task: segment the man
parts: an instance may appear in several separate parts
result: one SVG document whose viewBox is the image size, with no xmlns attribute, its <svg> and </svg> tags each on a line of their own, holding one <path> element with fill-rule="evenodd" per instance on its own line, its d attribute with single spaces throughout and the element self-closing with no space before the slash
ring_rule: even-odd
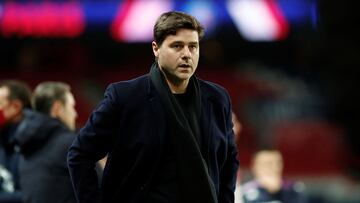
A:
<svg viewBox="0 0 360 203">
<path fill-rule="evenodd" d="M 25 203 L 75 203 L 76 201 L 66 163 L 67 152 L 75 136 L 74 132 L 75 128 L 75 120 L 77 116 L 75 109 L 75 101 L 70 89 L 69 85 L 59 82 L 43 82 L 38 85 L 33 94 L 33 107 L 36 112 L 26 111 L 25 117 L 19 126 L 16 135 L 16 139 L 20 149 L 21 153 L 19 164 L 20 182 Z"/>
<path fill-rule="evenodd" d="M 244 198 L 244 203 L 269 202 L 269 203 L 273 202 L 296 203 L 306 203 L 305 198 L 303 193 L 304 187 L 303 183 L 296 182 L 284 181 L 282 177 L 283 165 L 283 159 L 281 154 L 278 150 L 274 149 L 262 149 L 257 152 L 254 156 L 252 166 L 252 171 L 254 176 L 254 180 L 247 183 L 242 187 L 242 193 Z"/>
<path fill-rule="evenodd" d="M 218 85 L 198 79 L 193 75 L 197 67 L 199 58 L 199 40 L 204 36 L 204 30 L 195 18 L 182 12 L 166 12 L 159 17 L 154 27 L 154 39 L 152 46 L 156 61 L 151 68 L 150 73 L 129 81 L 120 82 L 110 85 L 105 92 L 105 98 L 91 115 L 88 121 L 79 133 L 69 151 L 68 162 L 77 197 L 79 203 L 110 203 L 121 202 L 125 203 L 146 202 L 150 203 L 179 202 L 195 203 L 233 202 L 236 173 L 238 166 L 237 155 L 232 128 L 232 119 L 230 99 L 226 91 Z M 94 163 L 108 154 L 101 187 L 98 187 Z"/>
<path fill-rule="evenodd" d="M 23 109 L 31 107 L 30 96 L 31 98 L 31 89 L 24 83 L 17 80 L 4 80 L 0 82 L 0 202 L 5 203 L 18 203 L 22 202 L 22 198 L 20 190 L 18 167 L 19 153 L 15 146 L 15 136 L 17 128 L 24 116 Z"/>
</svg>

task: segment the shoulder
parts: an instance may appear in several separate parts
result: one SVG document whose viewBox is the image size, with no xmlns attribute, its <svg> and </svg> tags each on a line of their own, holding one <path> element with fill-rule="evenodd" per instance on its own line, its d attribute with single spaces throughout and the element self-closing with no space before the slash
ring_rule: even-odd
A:
<svg viewBox="0 0 360 203">
<path fill-rule="evenodd" d="M 129 98 L 132 98 L 133 95 L 136 95 L 142 92 L 146 92 L 147 85 L 149 80 L 148 74 L 129 80 L 112 83 L 108 85 L 105 91 L 105 97 L 109 98 L 111 100 L 121 100 Z"/>
<path fill-rule="evenodd" d="M 116 83 L 112 83 L 105 89 L 115 91 L 128 91 L 129 88 L 144 88 L 144 85 L 146 85 L 148 81 L 148 74 L 146 74 L 130 80 L 115 82 Z"/>
<path fill-rule="evenodd" d="M 303 193 L 305 190 L 305 184 L 303 182 L 299 181 L 284 181 L 283 185 L 283 189 L 288 191 L 292 191 L 296 193 Z"/>
<path fill-rule="evenodd" d="M 218 84 L 209 81 L 201 80 L 203 79 L 198 79 L 199 83 L 199 85 L 203 94 L 208 97 L 212 100 L 220 102 L 230 103 L 230 99 L 228 91 L 225 88 Z"/>
<path fill-rule="evenodd" d="M 64 156 L 67 152 L 69 148 L 72 144 L 76 136 L 76 134 L 65 127 L 64 127 L 59 129 L 57 129 L 51 137 L 49 141 L 47 143 L 45 147 L 44 145 L 43 152 L 48 152 L 48 157 L 50 157 L 54 158 L 54 162 L 55 161 L 59 159 L 63 160 Z"/>
<path fill-rule="evenodd" d="M 227 90 L 225 88 L 218 84 L 208 81 L 200 79 L 198 79 L 200 87 L 205 90 L 206 90 L 210 92 L 222 94 L 227 94 Z"/>
<path fill-rule="evenodd" d="M 260 199 L 263 195 L 262 193 L 266 190 L 262 190 L 259 188 L 261 188 L 259 184 L 255 181 L 251 181 L 242 185 L 241 188 L 242 194 L 244 199 L 248 201 L 246 202 L 254 202 Z"/>
<path fill-rule="evenodd" d="M 241 189 L 244 194 L 250 192 L 254 190 L 256 190 L 260 187 L 258 183 L 257 182 L 253 180 L 253 181 L 246 182 L 246 183 L 241 186 Z"/>
<path fill-rule="evenodd" d="M 67 149 L 71 145 L 74 140 L 76 136 L 75 132 L 72 132 L 71 130 L 61 123 L 60 123 L 56 126 L 54 126 L 52 132 L 50 132 L 49 139 L 47 142 L 47 145 L 53 149 L 58 148 L 59 150 L 63 149 Z"/>
<path fill-rule="evenodd" d="M 73 132 L 66 128 L 67 129 L 63 129 L 61 133 L 60 131 L 58 136 L 57 136 L 59 141 L 65 145 L 71 145 L 76 136 L 75 132 Z"/>
</svg>

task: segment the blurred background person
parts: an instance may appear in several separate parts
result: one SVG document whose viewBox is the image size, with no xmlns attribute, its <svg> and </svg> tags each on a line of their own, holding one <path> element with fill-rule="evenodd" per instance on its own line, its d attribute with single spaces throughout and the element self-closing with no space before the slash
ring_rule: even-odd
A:
<svg viewBox="0 0 360 203">
<path fill-rule="evenodd" d="M 20 123 L 24 116 L 23 109 L 31 107 L 30 103 L 31 91 L 28 85 L 23 82 L 16 80 L 4 80 L 0 82 L 0 203 L 20 203 L 22 198 L 21 195 L 20 188 L 18 171 L 19 153 L 15 146 L 15 141 L 14 136 L 16 132 L 18 124 Z"/>
<path fill-rule="evenodd" d="M 232 115 L 233 129 L 235 137 L 235 142 L 237 146 L 239 145 L 240 137 L 240 135 L 242 128 L 241 122 L 240 122 L 238 117 L 234 111 L 232 111 Z M 241 178 L 240 167 L 238 170 L 236 183 L 235 194 L 235 198 L 234 202 L 237 203 L 243 203 L 242 199 L 241 188 Z"/>
<path fill-rule="evenodd" d="M 38 85 L 33 94 L 32 101 L 35 112 L 25 111 L 26 115 L 23 121 L 19 126 L 16 138 L 20 148 L 21 154 L 19 166 L 20 182 L 23 193 L 25 203 L 74 203 L 76 202 L 67 167 L 66 160 L 67 151 L 74 138 L 75 122 L 77 115 L 75 108 L 75 100 L 69 85 L 61 82 L 43 82 Z"/>
<path fill-rule="evenodd" d="M 304 184 L 297 182 L 292 182 L 284 180 L 282 175 L 283 169 L 283 159 L 281 154 L 279 150 L 273 149 L 262 149 L 255 153 L 253 160 L 251 169 L 254 176 L 254 179 L 249 182 L 245 183 L 242 187 L 242 191 L 243 199 L 244 203 L 254 203 L 258 202 L 267 203 L 303 203 L 307 202 L 304 193 Z"/>
<path fill-rule="evenodd" d="M 234 111 L 232 111 L 232 115 L 233 129 L 235 137 L 235 143 L 238 144 L 240 135 L 242 128 L 241 122 L 240 122 L 238 117 Z"/>
</svg>

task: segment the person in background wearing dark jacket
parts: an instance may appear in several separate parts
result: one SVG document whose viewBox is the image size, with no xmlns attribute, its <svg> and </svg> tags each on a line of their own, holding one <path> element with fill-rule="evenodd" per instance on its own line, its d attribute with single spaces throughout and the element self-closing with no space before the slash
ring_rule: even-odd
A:
<svg viewBox="0 0 360 203">
<path fill-rule="evenodd" d="M 234 137 L 230 97 L 225 89 L 218 85 L 198 78 L 193 75 L 197 67 L 199 58 L 200 40 L 204 34 L 203 28 L 194 17 L 182 12 L 171 11 L 163 14 L 159 17 L 154 27 L 154 40 L 152 44 L 155 61 L 151 67 L 150 73 L 128 81 L 124 81 L 112 84 L 107 88 L 104 99 L 90 117 L 86 124 L 81 130 L 69 150 L 68 163 L 78 202 L 83 203 L 216 203 L 232 203 L 234 199 L 235 180 L 238 166 L 237 151 L 234 141 Z M 96 161 L 107 155 L 108 159 L 105 167 L 101 187 L 98 187 L 98 180 L 94 168 Z"/>
<path fill-rule="evenodd" d="M 4 80 L 0 82 L 0 203 L 21 203 L 22 199 L 19 181 L 18 168 L 19 153 L 15 145 L 15 135 L 18 125 L 22 121 L 24 116 L 23 111 L 26 108 L 31 108 L 31 104 L 30 99 L 31 95 L 31 91 L 27 84 L 17 80 Z"/>
<path fill-rule="evenodd" d="M 305 203 L 307 202 L 304 191 L 304 184 L 300 182 L 296 182 L 285 180 L 282 175 L 283 169 L 283 158 L 281 154 L 278 150 L 270 148 L 263 148 L 265 149 L 258 150 L 255 154 L 252 161 L 252 172 L 254 176 L 254 180 L 249 181 L 242 186 L 242 191 L 243 199 L 244 203 L 256 203 L 260 202 L 265 203 Z"/>
<path fill-rule="evenodd" d="M 33 94 L 33 108 L 35 112 L 29 111 L 25 111 L 25 117 L 18 128 L 16 139 L 20 149 L 21 154 L 19 166 L 20 182 L 25 203 L 75 203 L 76 201 L 71 182 L 69 173 L 66 162 L 67 152 L 74 138 L 75 122 L 77 115 L 75 108 L 75 101 L 69 85 L 59 82 L 43 82 L 38 85 Z"/>
</svg>

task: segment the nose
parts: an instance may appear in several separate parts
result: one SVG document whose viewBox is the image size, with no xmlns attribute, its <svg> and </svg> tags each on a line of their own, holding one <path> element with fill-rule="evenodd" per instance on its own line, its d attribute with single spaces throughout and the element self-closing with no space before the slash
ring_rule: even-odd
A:
<svg viewBox="0 0 360 203">
<path fill-rule="evenodd" d="M 191 52 L 188 46 L 184 46 L 183 51 L 182 55 L 183 53 L 183 58 L 190 58 L 191 56 Z"/>
</svg>

